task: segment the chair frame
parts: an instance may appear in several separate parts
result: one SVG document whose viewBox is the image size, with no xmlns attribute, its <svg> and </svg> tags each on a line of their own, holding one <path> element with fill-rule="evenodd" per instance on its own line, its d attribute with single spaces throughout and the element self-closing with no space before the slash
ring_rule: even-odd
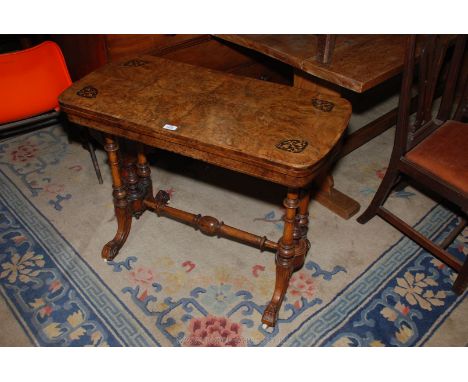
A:
<svg viewBox="0 0 468 382">
<path fill-rule="evenodd" d="M 19 134 L 20 133 L 24 133 L 38 128 L 45 127 L 51 124 L 58 122 L 60 114 L 58 111 L 53 110 L 36 116 L 21 120 L 7 123 L 3 124 L 0 124 L 0 139 Z"/>
<path fill-rule="evenodd" d="M 416 120 L 413 124 L 409 124 L 411 95 L 414 71 L 416 64 L 415 52 L 416 44 L 416 36 L 410 36 L 406 53 L 394 147 L 386 173 L 372 201 L 364 213 L 356 219 L 359 223 L 364 224 L 376 215 L 381 217 L 411 239 L 459 273 L 453 287 L 454 291 L 459 294 L 466 289 L 468 282 L 468 261 L 461 262 L 445 250 L 450 243 L 466 226 L 466 217 L 468 209 L 468 199 L 466 194 L 407 159 L 406 154 L 413 148 L 441 126 L 450 118 L 455 98 L 457 80 L 461 70 L 464 55 L 466 40 L 466 35 L 459 35 L 456 39 L 439 108 L 436 118 L 432 118 L 432 107 L 436 93 L 437 83 L 448 48 L 448 44 L 442 44 L 439 36 L 428 36 L 420 56 L 418 86 L 418 105 L 416 113 Z M 408 177 L 424 187 L 431 190 L 460 208 L 463 215 L 457 227 L 441 245 L 436 244 L 421 234 L 383 206 L 391 191 L 401 181 L 403 176 Z M 466 87 L 454 117 L 461 117 L 466 107 Z"/>
</svg>

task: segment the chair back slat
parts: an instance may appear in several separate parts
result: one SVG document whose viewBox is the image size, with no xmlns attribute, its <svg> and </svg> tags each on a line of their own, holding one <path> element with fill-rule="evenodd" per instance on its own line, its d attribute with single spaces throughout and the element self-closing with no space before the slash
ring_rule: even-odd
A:
<svg viewBox="0 0 468 382">
<path fill-rule="evenodd" d="M 463 74 L 461 71 L 463 63 L 466 44 L 466 34 L 458 38 L 455 46 L 452 61 L 448 75 L 439 111 L 437 115 L 437 119 L 443 121 L 447 120 L 451 117 L 451 113 L 453 108 L 455 93 L 457 89 L 457 84 L 459 79 L 463 80 Z M 462 93 L 462 96 L 459 102 L 458 108 L 466 106 L 467 86 L 468 82 L 465 78 L 464 89 Z M 453 118 L 456 119 L 455 115 Z"/>
<path fill-rule="evenodd" d="M 465 77 L 465 82 L 463 88 L 462 96 L 460 101 L 458 105 L 453 119 L 459 121 L 464 121 L 468 120 L 468 76 L 466 79 Z"/>
<path fill-rule="evenodd" d="M 410 111 L 410 102 L 412 97 L 413 81 L 416 64 L 416 50 L 417 36 L 409 36 L 405 59 L 403 81 L 400 96 L 398 121 L 397 126 L 397 138 L 400 143 L 402 155 L 416 145 L 445 121 L 449 119 L 452 112 L 456 87 L 462 64 L 466 39 L 466 35 L 460 35 L 455 38 L 455 45 L 453 49 L 449 49 L 453 40 L 433 35 L 423 37 L 417 73 L 417 108 L 414 123 L 409 123 Z M 435 119 L 433 111 L 435 102 L 442 89 L 442 95 L 438 112 Z M 448 57 L 448 52 L 452 52 L 450 57 Z M 446 58 L 451 58 L 448 63 Z"/>
<path fill-rule="evenodd" d="M 447 50 L 447 44 L 442 43 L 440 38 L 437 36 L 428 36 L 427 40 L 422 49 L 419 66 L 418 87 L 418 108 L 416 114 L 416 121 L 411 127 L 411 132 L 414 136 L 420 128 L 432 120 L 432 114 L 434 98 L 441 68 L 445 58 Z"/>
</svg>

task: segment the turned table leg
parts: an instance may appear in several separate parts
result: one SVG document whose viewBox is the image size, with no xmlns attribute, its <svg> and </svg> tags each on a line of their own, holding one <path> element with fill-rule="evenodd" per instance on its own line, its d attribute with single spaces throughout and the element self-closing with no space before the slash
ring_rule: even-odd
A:
<svg viewBox="0 0 468 382">
<path fill-rule="evenodd" d="M 108 261 L 114 259 L 125 242 L 130 231 L 131 225 L 132 215 L 130 206 L 127 200 L 127 194 L 121 175 L 118 153 L 119 147 L 115 138 L 111 136 L 105 136 L 105 145 L 104 147 L 108 155 L 109 164 L 111 169 L 115 216 L 116 214 L 118 228 L 115 237 L 104 246 L 102 252 L 102 257 Z"/>
<path fill-rule="evenodd" d="M 303 266 L 305 261 L 305 257 L 310 247 L 310 243 L 307 237 L 308 228 L 309 220 L 309 216 L 308 209 L 310 201 L 310 189 L 303 189 L 301 192 L 298 210 L 295 219 L 295 224 L 293 236 L 294 242 L 297 244 L 295 249 L 294 266 L 294 271 L 299 270 Z"/>
<path fill-rule="evenodd" d="M 151 176 L 150 168 L 145 153 L 145 147 L 142 143 L 136 142 L 126 142 L 126 146 L 121 174 L 127 193 L 127 200 L 130 205 L 133 217 L 138 219 L 146 209 L 146 205 L 142 202 L 145 200 L 153 200 Z"/>
<path fill-rule="evenodd" d="M 154 196 L 153 192 L 150 167 L 146 157 L 145 150 L 145 146 L 141 143 L 137 143 L 137 174 L 139 178 L 139 184 L 141 188 L 142 195 L 142 199 L 154 200 Z"/>
<path fill-rule="evenodd" d="M 136 160 L 135 155 L 130 154 L 130 151 L 126 151 L 123 155 L 123 159 L 121 169 L 121 176 L 125 187 L 126 193 L 127 202 L 129 206 L 132 216 L 138 219 L 144 211 L 144 207 L 142 203 L 141 196 L 142 191 L 141 190 L 139 177 L 137 173 Z"/>
<path fill-rule="evenodd" d="M 296 217 L 296 210 L 299 204 L 298 199 L 298 190 L 288 190 L 288 194 L 283 204 L 286 208 L 286 212 L 284 220 L 284 226 L 283 235 L 279 242 L 279 247 L 276 256 L 276 279 L 274 292 L 271 300 L 264 312 L 262 318 L 262 322 L 267 326 L 274 326 L 276 322 L 280 308 L 286 292 L 292 272 L 294 268 L 295 251 L 297 244 L 295 243 L 294 236 Z"/>
</svg>

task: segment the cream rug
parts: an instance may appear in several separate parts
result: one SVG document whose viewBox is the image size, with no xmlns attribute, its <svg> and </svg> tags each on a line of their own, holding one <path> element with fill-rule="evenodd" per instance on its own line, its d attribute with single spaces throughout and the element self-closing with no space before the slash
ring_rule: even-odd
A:
<svg viewBox="0 0 468 382">
<path fill-rule="evenodd" d="M 315 202 L 311 203 L 309 238 L 312 246 L 303 269 L 293 277 L 275 330 L 262 330 L 261 315 L 271 296 L 274 284 L 274 255 L 227 240 L 207 237 L 180 223 L 147 212 L 134 224 L 127 242 L 114 262 L 107 264 L 100 259 L 101 247 L 114 236 L 116 227 L 111 196 L 111 181 L 103 150 L 97 152 L 105 184 L 98 185 L 88 153 L 76 143 L 68 144 L 61 125 L 52 127 L 0 143 L 0 346 L 184 346 L 189 345 L 310 346 L 464 346 L 468 343 L 467 302 L 450 291 L 455 274 L 377 216 L 366 225 L 357 224 L 354 217 L 346 222 Z M 154 190 L 165 189 L 172 195 L 172 205 L 192 212 L 215 216 L 228 224 L 277 240 L 282 232 L 282 201 L 285 191 L 280 187 L 157 150 L 151 158 Z M 363 211 L 372 198 L 382 177 L 391 152 L 394 130 L 391 129 L 338 162 L 334 172 L 336 187 L 360 202 Z M 427 234 L 441 241 L 456 221 L 454 215 L 408 186 L 390 196 L 387 206 Z M 467 231 L 450 246 L 456 256 L 467 256 Z M 373 116 L 353 116 L 354 126 Z"/>
</svg>

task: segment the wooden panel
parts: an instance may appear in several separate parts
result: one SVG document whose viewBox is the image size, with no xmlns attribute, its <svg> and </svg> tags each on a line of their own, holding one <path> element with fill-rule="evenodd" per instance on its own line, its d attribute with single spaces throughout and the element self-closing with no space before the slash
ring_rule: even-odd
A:
<svg viewBox="0 0 468 382">
<path fill-rule="evenodd" d="M 216 70 L 225 71 L 234 68 L 238 66 L 247 64 L 253 62 L 246 51 L 239 48 L 235 48 L 219 42 L 219 41 L 209 38 L 198 44 L 184 47 L 176 50 L 173 49 L 159 52 L 157 51 L 152 54 L 173 60 Z"/>
<path fill-rule="evenodd" d="M 104 35 L 50 35 L 49 38 L 60 46 L 66 61 L 72 80 L 75 81 L 81 78 L 85 75 L 102 66 L 107 62 L 107 55 Z"/>
<path fill-rule="evenodd" d="M 50 39 L 58 43 L 63 52 L 73 80 L 77 80 L 108 62 L 117 61 L 129 56 L 148 53 L 152 55 L 165 57 L 173 60 L 224 71 L 232 72 L 256 78 L 267 78 L 272 81 L 283 83 L 289 83 L 291 75 L 290 70 L 286 65 L 256 52 L 225 42 L 220 42 L 207 35 L 118 35 L 49 35 Z"/>
<path fill-rule="evenodd" d="M 110 61 L 114 61 L 130 55 L 141 54 L 145 53 L 194 65 L 233 73 L 259 79 L 286 84 L 290 84 L 291 71 L 285 64 L 233 44 L 216 40 L 209 35 L 108 35 L 106 38 Z"/>
<path fill-rule="evenodd" d="M 107 48 L 109 61 L 113 61 L 137 54 L 142 54 L 165 49 L 169 47 L 174 47 L 189 41 L 194 40 L 207 35 L 197 35 L 179 34 L 167 35 L 161 34 L 159 35 L 149 34 L 127 35 L 111 34 L 106 36 Z"/>
<path fill-rule="evenodd" d="M 292 73 L 289 67 L 280 67 L 276 65 L 273 65 L 256 62 L 252 62 L 229 69 L 227 72 L 237 75 L 242 76 L 253 78 L 261 80 L 273 82 L 286 85 L 292 85 L 291 77 Z"/>
<path fill-rule="evenodd" d="M 350 102 L 338 97 L 323 96 L 315 92 L 236 76 L 150 56 L 143 56 L 134 61 L 111 64 L 89 75 L 74 85 L 60 96 L 62 109 L 70 115 L 88 119 L 78 121 L 89 126 L 106 131 L 118 129 L 119 133 L 134 139 L 136 135 L 146 143 L 185 155 L 274 181 L 303 186 L 309 182 L 324 159 L 338 143 L 347 126 L 351 113 Z M 162 128 L 167 124 L 178 126 L 177 131 L 169 131 Z M 79 91 L 90 86 L 94 87 L 88 91 Z"/>
<path fill-rule="evenodd" d="M 215 35 L 216 37 L 262 53 L 279 60 L 287 64 L 300 69 L 303 61 L 310 57 L 315 57 L 317 54 L 317 35 L 311 35 L 237 35 L 226 34 L 222 35 Z"/>
<path fill-rule="evenodd" d="M 203 36 L 196 39 L 184 42 L 175 46 L 159 49 L 151 53 L 153 55 L 198 66 L 227 72 L 239 75 L 285 84 L 291 84 L 292 76 L 292 71 L 290 67 L 278 61 L 248 49 L 227 42 L 219 41 L 209 36 Z"/>
</svg>

